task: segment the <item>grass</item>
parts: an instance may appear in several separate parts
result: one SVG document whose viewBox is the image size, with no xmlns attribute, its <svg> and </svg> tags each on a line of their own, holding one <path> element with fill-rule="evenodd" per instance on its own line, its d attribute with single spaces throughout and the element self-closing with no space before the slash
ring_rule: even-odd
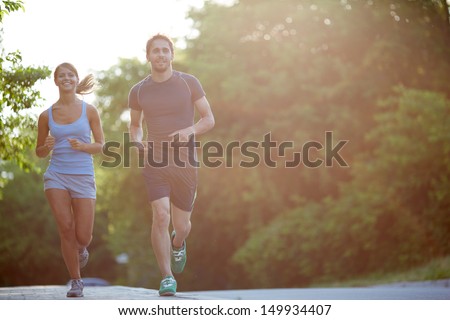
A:
<svg viewBox="0 0 450 320">
<path fill-rule="evenodd" d="M 326 282 L 316 283 L 310 286 L 313 287 L 362 287 L 401 282 L 428 281 L 443 279 L 450 279 L 450 256 L 435 259 L 424 265 L 402 272 L 398 272 L 387 274 L 375 274 L 369 275 L 363 278 L 357 278 L 339 282 L 334 281 L 332 282 Z"/>
</svg>

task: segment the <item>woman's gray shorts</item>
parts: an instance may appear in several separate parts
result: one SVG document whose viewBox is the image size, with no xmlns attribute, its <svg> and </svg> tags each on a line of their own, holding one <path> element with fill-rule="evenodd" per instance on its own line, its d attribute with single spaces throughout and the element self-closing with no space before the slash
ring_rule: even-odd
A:
<svg viewBox="0 0 450 320">
<path fill-rule="evenodd" d="M 58 189 L 67 190 L 72 198 L 83 198 L 96 199 L 96 188 L 95 179 L 94 175 L 84 175 L 64 174 L 51 171 L 47 170 L 44 175 L 44 190 L 51 189 Z"/>
</svg>

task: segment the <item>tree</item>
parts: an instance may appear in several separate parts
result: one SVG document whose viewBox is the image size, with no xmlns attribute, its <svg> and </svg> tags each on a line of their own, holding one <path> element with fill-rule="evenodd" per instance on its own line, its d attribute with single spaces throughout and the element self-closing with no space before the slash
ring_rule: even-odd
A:
<svg viewBox="0 0 450 320">
<path fill-rule="evenodd" d="M 34 143 L 34 137 L 36 126 L 36 120 L 31 116 L 29 112 L 31 108 L 37 106 L 38 102 L 41 97 L 39 92 L 33 88 L 37 81 L 47 78 L 50 74 L 50 70 L 46 67 L 26 67 L 21 64 L 22 58 L 19 52 L 6 53 L 3 48 L 0 53 L 0 157 L 1 161 L 13 161 L 23 169 L 27 171 L 33 168 L 33 162 L 27 156 Z M 4 15 L 20 9 L 24 9 L 22 1 L 3 1 L 0 10 L 0 25 Z M 0 191 L 7 179 L 3 173 L 0 177 Z"/>
<path fill-rule="evenodd" d="M 145 63 L 135 59 L 120 59 L 117 64 L 96 74 L 100 85 L 96 92 L 97 98 L 97 104 L 101 115 L 106 142 L 104 147 L 108 150 L 96 165 L 97 195 L 98 193 L 97 208 L 98 214 L 106 217 L 104 220 L 106 233 L 102 237 L 106 242 L 109 250 L 115 255 L 124 254 L 128 255 L 128 262 L 121 270 L 115 283 L 137 286 L 150 286 L 153 280 L 158 281 L 159 275 L 156 260 L 152 259 L 149 237 L 151 210 L 147 204 L 145 186 L 137 168 L 134 149 L 125 152 L 124 134 L 128 131 L 128 124 L 127 115 L 129 111 L 127 104 L 129 91 L 132 85 L 143 79 L 149 72 Z M 121 156 L 120 162 L 111 167 L 113 159 L 107 155 L 113 152 Z M 129 164 L 125 165 L 125 153 L 129 154 L 127 160 Z"/>
<path fill-rule="evenodd" d="M 272 223 L 254 233 L 233 257 L 235 263 L 243 267 L 253 286 L 308 286 L 313 282 L 342 279 L 389 271 L 406 269 L 433 257 L 450 254 L 450 219 L 448 213 L 450 209 L 449 195 L 450 185 L 450 142 L 447 129 L 450 124 L 450 102 L 444 95 L 426 91 L 397 88 L 394 96 L 381 102 L 376 117 L 376 125 L 365 138 L 376 142 L 374 150 L 354 164 L 353 179 L 341 187 L 340 195 L 335 198 L 329 197 L 319 202 L 306 203 L 277 217 Z M 277 278 L 271 277 L 276 272 Z"/>
<path fill-rule="evenodd" d="M 24 10 L 23 1 L 21 0 L 3 0 L 1 1 L 2 5 L 0 7 L 0 24 L 3 20 L 3 17 L 14 11 L 18 11 L 20 9 Z"/>
<path fill-rule="evenodd" d="M 64 284 L 67 280 L 67 274 L 59 248 L 60 247 L 57 229 L 51 212 L 44 195 L 41 176 L 34 172 L 25 172 L 11 163 L 6 165 L 5 169 L 14 174 L 14 179 L 4 187 L 3 192 L 4 199 L 0 201 L 0 286 L 9 286 L 41 284 Z"/>
<path fill-rule="evenodd" d="M 450 86 L 447 79 L 450 72 L 448 37 L 450 27 L 445 14 L 447 8 L 434 1 L 338 1 L 290 0 L 270 1 L 241 0 L 228 8 L 209 2 L 201 9 L 190 13 L 200 36 L 189 41 L 186 54 L 191 72 L 199 76 L 204 84 L 217 120 L 211 136 L 222 142 L 251 140 L 261 141 L 262 134 L 269 132 L 279 141 L 289 140 L 298 145 L 310 140 L 321 141 L 324 131 L 331 130 L 337 138 L 350 140 L 344 155 L 351 168 L 287 169 L 283 168 L 269 169 L 260 167 L 245 171 L 241 169 L 211 170 L 202 177 L 202 184 L 212 187 L 199 189 L 201 207 L 203 235 L 208 235 L 208 246 L 202 247 L 203 259 L 214 255 L 214 270 L 204 278 L 213 279 L 218 269 L 226 278 L 210 286 L 258 286 L 265 275 L 281 274 L 285 265 L 297 273 L 300 267 L 294 259 L 312 251 L 316 241 L 320 242 L 324 233 L 313 223 L 338 214 L 342 220 L 355 226 L 345 234 L 345 224 L 336 220 L 327 226 L 327 232 L 354 239 L 354 245 L 349 246 L 346 260 L 338 270 L 355 262 L 354 274 L 375 270 L 374 264 L 358 265 L 359 257 L 376 257 L 376 248 L 370 253 L 359 242 L 389 249 L 388 241 L 400 241 L 395 249 L 384 251 L 406 253 L 405 261 L 396 263 L 405 266 L 424 258 L 413 255 L 422 244 L 425 234 L 423 229 L 415 227 L 415 222 L 421 221 L 412 210 L 397 203 L 394 196 L 383 208 L 383 190 L 389 186 L 388 180 L 378 184 L 370 181 L 358 182 L 359 189 L 366 183 L 369 192 L 354 194 L 356 188 L 343 195 L 342 184 L 348 187 L 357 176 L 355 166 L 381 143 L 381 137 L 366 140 L 366 134 L 377 127 L 378 101 L 391 95 L 397 85 L 450 95 Z M 401 211 L 386 242 L 378 242 L 373 234 L 364 234 L 366 223 L 378 221 L 382 227 L 397 210 Z M 304 285 L 319 274 L 313 272 L 324 258 L 316 251 L 303 262 L 304 278 L 296 277 Z M 243 279 L 249 279 L 249 273 L 239 273 L 246 266 L 254 266 L 254 261 L 259 260 L 263 246 L 269 248 L 264 267 L 254 273 L 255 281 L 249 284 Z M 233 265 L 231 255 L 241 247 L 254 249 L 243 262 Z M 290 244 L 301 242 L 304 235 L 311 249 L 289 251 Z M 407 233 L 417 229 L 419 242 L 409 236 L 397 240 L 396 235 Z M 229 25 L 233 26 L 223 33 L 217 33 L 217 25 Z M 368 218 L 359 223 L 359 210 L 367 210 Z M 345 219 L 346 210 L 354 215 Z M 395 268 L 392 259 L 389 268 Z M 337 249 L 342 249 L 344 240 Z M 333 266 L 331 257 L 328 262 Z"/>
<path fill-rule="evenodd" d="M 240 168 L 236 163 L 244 156 L 235 154 L 233 167 L 201 168 L 199 172 L 200 185 L 192 219 L 193 227 L 189 242 L 189 266 L 181 276 L 182 290 L 291 286 L 303 286 L 319 281 L 407 268 L 430 257 L 449 254 L 449 161 L 448 128 L 450 56 L 448 16 L 442 1 L 384 1 L 242 0 L 227 8 L 208 1 L 203 8 L 190 14 L 200 35 L 187 41 L 187 51 L 177 53 L 176 69 L 197 75 L 203 85 L 216 117 L 215 129 L 202 137 L 200 142 L 214 140 L 224 146 L 233 141 L 260 141 L 268 131 L 276 141 L 293 141 L 298 152 L 303 143 L 311 140 L 323 142 L 324 131 L 333 131 L 335 138 L 351 140 L 342 155 L 351 167 L 291 168 L 269 168 L 261 164 L 254 168 Z M 127 130 L 127 98 L 130 87 L 149 73 L 144 63 L 135 59 L 121 59 L 118 64 L 99 74 L 98 106 L 102 117 L 107 143 L 120 142 L 117 151 L 123 159 L 117 168 L 109 168 L 104 164 L 113 160 L 105 154 L 96 160 L 96 176 L 98 192 L 95 240 L 107 245 L 102 261 L 92 260 L 99 270 L 114 263 L 108 252 L 128 254 L 129 264 L 109 276 L 118 284 L 155 287 L 159 281 L 159 272 L 151 251 L 149 238 L 151 218 L 144 185 L 136 166 L 133 150 L 129 169 L 124 166 L 124 134 Z M 7 190 L 7 199 L 0 203 L 0 209 L 8 213 L 0 226 L 4 239 L 1 248 L 4 257 L 17 252 L 20 257 L 29 251 L 26 246 L 36 240 L 28 236 L 19 242 L 16 230 L 26 229 L 29 234 L 41 232 L 45 222 L 34 210 L 49 211 L 39 205 L 41 199 L 27 197 L 38 206 L 32 208 L 13 192 L 13 187 L 32 188 L 20 174 Z M 34 255 L 25 262 L 34 267 L 42 262 Z M 223 33 L 217 33 L 217 24 L 234 26 Z M 12 273 L 12 267 L 0 262 L 3 272 Z M 37 251 L 52 260 L 55 253 Z M 221 160 L 232 158 L 227 152 Z M 322 152 L 313 155 L 323 159 Z M 21 261 L 13 256 L 14 263 Z"/>
<path fill-rule="evenodd" d="M 42 189 L 42 178 L 36 171 L 45 170 L 48 160 L 37 160 L 32 155 L 32 147 L 35 141 L 36 121 L 29 111 L 39 103 L 40 93 L 32 87 L 40 80 L 47 78 L 51 71 L 46 67 L 26 67 L 21 64 L 22 58 L 19 52 L 6 53 L 2 48 L 0 59 L 0 193 L 4 198 L 0 200 L 0 275 L 0 286 L 44 284 L 65 284 L 68 276 L 59 249 L 60 245 L 56 226 Z M 96 252 L 85 272 L 85 277 L 97 269 L 103 269 L 102 277 L 113 280 L 115 270 L 111 265 L 112 257 L 98 237 L 93 239 L 91 246 Z M 23 1 L 1 1 L 0 10 L 0 25 L 4 15 L 24 8 Z M 104 231 L 100 228 L 105 225 L 101 216 L 97 218 L 94 234 L 100 234 Z"/>
<path fill-rule="evenodd" d="M 450 85 L 445 80 L 449 67 L 447 42 L 441 16 L 423 1 L 386 3 L 382 1 L 257 1 L 243 0 L 228 8 L 207 2 L 202 10 L 190 13 L 200 34 L 187 42 L 187 50 L 181 55 L 187 59 L 175 68 L 195 74 L 203 84 L 216 117 L 216 127 L 202 141 L 216 140 L 225 146 L 232 141 L 259 141 L 269 130 L 278 141 L 291 140 L 298 146 L 310 140 L 323 141 L 324 131 L 331 130 L 337 139 L 350 139 L 351 143 L 344 156 L 352 168 L 266 168 L 262 165 L 255 168 L 201 168 L 199 174 L 200 185 L 192 219 L 193 225 L 189 247 L 189 266 L 182 275 L 183 290 L 270 286 L 284 284 L 303 285 L 328 277 L 343 277 L 379 270 L 379 259 L 388 261 L 386 269 L 405 267 L 421 261 L 425 256 L 419 254 L 430 233 L 417 222 L 423 221 L 416 213 L 393 195 L 386 201 L 384 191 L 389 184 L 387 180 L 369 180 L 362 160 L 381 148 L 381 138 L 367 139 L 365 134 L 381 127 L 375 115 L 380 112 L 376 102 L 391 95 L 398 84 L 446 93 Z M 135 167 L 110 169 L 102 168 L 98 173 L 99 208 L 109 216 L 107 241 L 114 254 L 127 252 L 130 260 L 120 281 L 133 285 L 148 286 L 158 281 L 159 275 L 149 245 L 150 212 L 140 174 Z M 131 85 L 148 74 L 144 63 L 121 59 L 120 63 L 99 75 L 103 90 L 97 92 L 107 140 L 123 141 L 123 132 L 127 131 L 125 117 L 127 96 Z M 217 25 L 231 23 L 234 27 L 218 35 Z M 275 285 L 272 274 L 287 274 Z M 383 173 L 381 165 L 389 159 L 381 156 L 377 173 Z M 440 189 L 432 195 L 437 198 L 446 194 Z M 392 15 L 393 10 L 401 18 L 398 22 Z M 417 36 L 422 40 L 418 43 L 410 41 Z M 301 246 L 286 250 L 299 241 Z M 411 171 L 410 166 L 398 180 Z M 397 260 L 390 255 L 399 254 Z M 299 261 L 301 255 L 309 257 Z"/>
</svg>

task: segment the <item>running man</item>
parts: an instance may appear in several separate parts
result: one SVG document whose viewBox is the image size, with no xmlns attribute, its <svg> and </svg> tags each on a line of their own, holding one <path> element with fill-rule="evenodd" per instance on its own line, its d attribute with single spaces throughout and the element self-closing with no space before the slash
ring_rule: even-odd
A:
<svg viewBox="0 0 450 320">
<path fill-rule="evenodd" d="M 195 150 L 195 137 L 211 130 L 215 123 L 213 114 L 200 82 L 192 75 L 173 70 L 174 49 L 172 40 L 164 35 L 158 34 L 147 40 L 146 57 L 151 66 L 151 74 L 133 86 L 129 94 L 130 122 L 130 140 L 143 146 L 147 157 L 143 171 L 149 201 L 153 213 L 151 235 L 152 245 L 162 277 L 159 292 L 160 296 L 174 296 L 178 287 L 173 274 L 183 272 L 187 257 L 186 239 L 191 231 L 191 217 L 197 189 L 197 170 Z M 145 119 L 148 134 L 146 143 L 143 139 L 142 119 Z M 195 110 L 201 118 L 194 124 Z M 172 233 L 168 231 L 172 221 Z"/>
</svg>

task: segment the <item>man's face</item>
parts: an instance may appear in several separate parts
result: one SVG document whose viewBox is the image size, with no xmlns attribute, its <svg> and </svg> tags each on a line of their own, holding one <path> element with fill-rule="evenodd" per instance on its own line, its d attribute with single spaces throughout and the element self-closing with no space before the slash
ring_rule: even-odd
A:
<svg viewBox="0 0 450 320">
<path fill-rule="evenodd" d="M 163 39 L 157 39 L 153 41 L 147 56 L 148 61 L 151 63 L 153 73 L 154 72 L 165 72 L 171 65 L 173 59 L 173 55 L 170 49 L 169 43 Z"/>
</svg>

